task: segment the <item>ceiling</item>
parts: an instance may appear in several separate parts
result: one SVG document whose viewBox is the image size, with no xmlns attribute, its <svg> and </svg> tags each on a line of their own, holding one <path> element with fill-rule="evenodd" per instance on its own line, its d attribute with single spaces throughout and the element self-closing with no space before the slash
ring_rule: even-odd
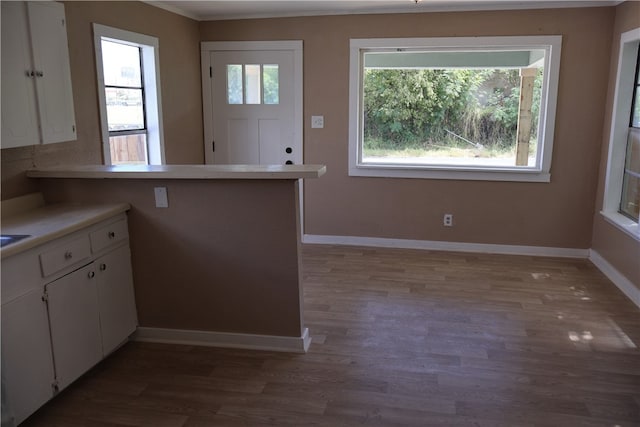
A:
<svg viewBox="0 0 640 427">
<path fill-rule="evenodd" d="M 525 1 L 501 0 L 419 0 L 416 4 L 415 0 L 285 0 L 278 1 L 264 0 L 245 0 L 223 1 L 214 0 L 204 1 L 154 0 L 145 2 L 197 20 L 212 20 L 296 16 L 375 13 L 400 13 L 477 10 L 529 9 L 550 8 L 579 7 L 613 6 L 623 2 L 616 0 L 589 0 L 539 1 L 531 0 Z"/>
</svg>

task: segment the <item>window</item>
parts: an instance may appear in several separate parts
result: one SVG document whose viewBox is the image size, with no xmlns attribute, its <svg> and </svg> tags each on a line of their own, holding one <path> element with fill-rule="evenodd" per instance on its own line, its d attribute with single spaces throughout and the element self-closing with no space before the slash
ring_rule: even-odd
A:
<svg viewBox="0 0 640 427">
<path fill-rule="evenodd" d="M 120 165 L 145 164 L 164 164 L 163 135 L 161 122 L 159 77 L 158 68 L 158 42 L 157 38 L 94 24 L 94 41 L 96 56 L 98 85 L 103 142 L 103 151 L 105 164 Z"/>
<path fill-rule="evenodd" d="M 469 179 L 549 182 L 561 40 L 561 36 L 533 36 L 525 37 L 430 38 L 412 39 L 351 39 L 350 86 L 350 132 L 349 173 L 353 176 L 378 176 L 412 178 Z"/>
<path fill-rule="evenodd" d="M 640 28 L 623 33 L 621 37 L 611 127 L 603 209 L 601 213 L 607 220 L 637 240 L 640 240 L 640 229 L 638 225 L 640 214 L 640 84 Z"/>
<path fill-rule="evenodd" d="M 279 65 L 275 64 L 229 64 L 227 67 L 227 101 L 229 105 L 256 104 L 275 105 L 279 104 Z"/>
<path fill-rule="evenodd" d="M 628 217 L 637 223 L 640 216 L 640 88 L 640 49 L 638 49 L 638 53 L 636 65 L 635 81 L 633 87 L 632 103 L 624 171 L 622 193 L 620 207 L 620 212 Z"/>
</svg>

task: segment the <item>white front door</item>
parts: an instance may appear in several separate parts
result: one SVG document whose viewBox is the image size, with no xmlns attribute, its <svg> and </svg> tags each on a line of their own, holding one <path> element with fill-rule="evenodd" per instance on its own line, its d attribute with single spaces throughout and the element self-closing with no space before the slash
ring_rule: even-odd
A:
<svg viewBox="0 0 640 427">
<path fill-rule="evenodd" d="M 203 94 L 205 98 L 205 148 L 207 164 L 297 164 L 303 163 L 301 95 L 301 65 L 295 49 L 288 49 L 286 43 L 283 49 L 273 45 L 278 42 L 246 42 L 216 43 L 203 43 Z M 205 50 L 205 44 L 212 45 L 211 50 Z"/>
</svg>

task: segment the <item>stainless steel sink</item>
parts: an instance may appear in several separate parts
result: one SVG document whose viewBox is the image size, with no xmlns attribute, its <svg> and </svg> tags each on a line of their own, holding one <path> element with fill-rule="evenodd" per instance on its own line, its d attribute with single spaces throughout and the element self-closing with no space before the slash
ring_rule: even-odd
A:
<svg viewBox="0 0 640 427">
<path fill-rule="evenodd" d="M 4 247 L 11 244 L 21 240 L 25 238 L 30 237 L 30 235 L 6 235 L 2 234 L 4 235 L 0 235 L 0 247 Z"/>
</svg>

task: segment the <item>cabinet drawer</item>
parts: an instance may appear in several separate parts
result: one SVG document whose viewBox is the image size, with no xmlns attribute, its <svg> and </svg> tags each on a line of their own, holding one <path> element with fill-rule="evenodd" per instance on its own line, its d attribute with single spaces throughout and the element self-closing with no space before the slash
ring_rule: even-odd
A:
<svg viewBox="0 0 640 427">
<path fill-rule="evenodd" d="M 108 225 L 94 232 L 90 233 L 91 249 L 95 253 L 109 246 L 127 239 L 128 237 L 128 231 L 126 219 L 121 220 Z"/>
<path fill-rule="evenodd" d="M 85 234 L 85 236 L 69 241 L 64 244 L 41 254 L 40 253 L 40 260 L 43 278 L 81 261 L 90 258 L 91 252 L 89 242 Z"/>
</svg>

